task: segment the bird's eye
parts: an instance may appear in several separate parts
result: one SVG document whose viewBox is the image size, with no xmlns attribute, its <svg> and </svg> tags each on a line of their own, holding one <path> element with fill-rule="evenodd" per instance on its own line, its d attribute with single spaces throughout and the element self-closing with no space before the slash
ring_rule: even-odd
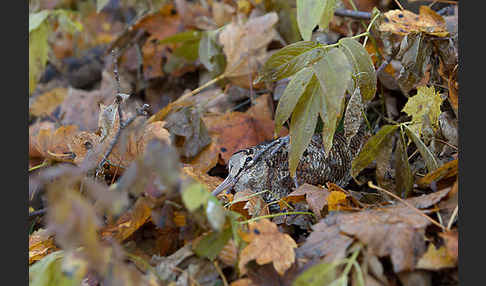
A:
<svg viewBox="0 0 486 286">
<path fill-rule="evenodd" d="M 253 158 L 250 156 L 248 156 L 245 160 L 245 164 L 250 162 L 250 160 L 251 162 Z"/>
</svg>

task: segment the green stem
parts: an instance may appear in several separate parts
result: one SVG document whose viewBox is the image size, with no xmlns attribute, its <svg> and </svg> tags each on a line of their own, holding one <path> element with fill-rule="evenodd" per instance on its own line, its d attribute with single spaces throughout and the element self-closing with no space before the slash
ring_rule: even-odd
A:
<svg viewBox="0 0 486 286">
<path fill-rule="evenodd" d="M 29 168 L 28 172 L 30 172 L 41 168 L 49 165 L 49 164 L 48 160 L 44 160 L 41 164 L 34 166 L 30 168 Z"/>
<path fill-rule="evenodd" d="M 365 32 L 351 37 L 347 37 L 351 39 L 356 39 L 364 36 L 368 36 L 369 34 L 369 32 Z M 341 46 L 340 45 L 339 41 L 338 43 L 333 44 L 329 45 L 325 45 L 321 47 L 323 48 L 329 48 Z"/>
<path fill-rule="evenodd" d="M 243 197 L 228 203 L 224 206 L 225 208 L 239 202 L 246 201 L 250 199 L 251 198 L 264 193 L 269 192 L 269 190 L 265 190 Z"/>
<path fill-rule="evenodd" d="M 239 224 L 245 224 L 256 221 L 262 219 L 267 218 L 271 218 L 286 215 L 291 215 L 304 214 L 316 216 L 314 214 L 310 212 L 296 211 L 295 212 L 279 213 L 275 214 L 271 214 L 257 217 L 243 221 L 239 222 Z"/>
<path fill-rule="evenodd" d="M 355 262 L 358 255 L 361 249 L 361 248 L 359 245 L 358 248 L 354 251 L 352 255 L 349 259 L 347 264 L 342 274 L 347 276 L 349 272 L 350 271 L 353 264 Z"/>
</svg>

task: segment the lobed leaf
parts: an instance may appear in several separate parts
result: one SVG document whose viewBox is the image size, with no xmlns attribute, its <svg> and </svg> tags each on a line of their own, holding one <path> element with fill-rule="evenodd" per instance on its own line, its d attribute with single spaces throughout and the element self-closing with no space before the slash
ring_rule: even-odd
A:
<svg viewBox="0 0 486 286">
<path fill-rule="evenodd" d="M 293 75 L 302 69 L 314 63 L 324 56 L 325 50 L 317 43 L 310 41 L 302 41 L 287 46 L 274 53 L 265 63 L 263 67 L 263 77 L 265 80 L 274 82 Z"/>
<path fill-rule="evenodd" d="M 354 76 L 357 85 L 360 89 L 362 97 L 364 103 L 369 102 L 374 96 L 376 92 L 377 80 L 376 72 L 373 63 L 369 54 L 361 44 L 357 41 L 353 39 L 349 38 L 344 38 L 338 41 L 342 50 L 346 55 L 353 68 L 353 78 Z"/>
<path fill-rule="evenodd" d="M 373 136 L 368 140 L 362 148 L 360 152 L 354 159 L 352 162 L 351 175 L 355 177 L 366 167 L 373 162 L 380 151 L 389 138 L 388 138 L 398 127 L 398 125 L 385 125 Z"/>
<path fill-rule="evenodd" d="M 412 139 L 424 160 L 428 170 L 428 172 L 431 172 L 435 170 L 439 167 L 436 159 L 434 155 L 427 147 L 417 134 L 414 133 L 409 127 L 405 125 L 405 130 L 408 136 Z"/>
<path fill-rule="evenodd" d="M 275 134 L 279 134 L 279 132 L 284 123 L 288 120 L 291 114 L 308 85 L 313 77 L 314 73 L 311 68 L 304 68 L 295 74 L 292 78 L 288 85 L 285 89 L 280 99 L 276 110 L 275 117 Z"/>
<path fill-rule="evenodd" d="M 328 53 L 312 66 L 312 68 L 318 78 L 323 94 L 321 98 L 321 107 L 320 112 L 321 118 L 324 124 L 322 133 L 324 149 L 328 153 L 331 149 L 334 135 L 339 117 L 341 116 L 344 104 L 344 97 L 347 85 L 351 78 L 351 72 L 352 68 L 349 64 L 344 53 L 339 49 L 331 49 Z"/>
<path fill-rule="evenodd" d="M 295 177 L 297 168 L 303 153 L 311 141 L 315 128 L 319 111 L 319 99 L 322 93 L 322 91 L 318 82 L 317 77 L 313 76 L 308 84 L 306 89 L 296 105 L 292 115 L 290 127 L 290 141 L 289 164 L 290 173 L 292 177 Z"/>
</svg>

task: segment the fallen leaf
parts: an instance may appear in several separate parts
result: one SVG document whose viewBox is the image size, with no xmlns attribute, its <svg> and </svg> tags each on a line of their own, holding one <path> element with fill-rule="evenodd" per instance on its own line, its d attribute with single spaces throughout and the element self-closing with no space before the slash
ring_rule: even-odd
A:
<svg viewBox="0 0 486 286">
<path fill-rule="evenodd" d="M 434 171 L 429 173 L 425 176 L 421 178 L 417 181 L 417 184 L 421 187 L 425 188 L 429 187 L 432 182 L 437 182 L 443 179 L 449 178 L 457 175 L 458 173 L 458 159 L 454 159 L 454 160 L 448 162 L 443 165 Z"/>
<path fill-rule="evenodd" d="M 379 30 L 383 32 L 389 32 L 400 35 L 406 35 L 412 32 L 423 32 L 433 36 L 446 37 L 449 33 L 447 30 L 445 21 L 442 17 L 427 6 L 420 6 L 419 16 L 416 14 L 407 10 L 391 10 L 385 13 L 383 23 L 380 23 Z"/>
<path fill-rule="evenodd" d="M 235 193 L 230 209 L 243 215 L 248 218 L 266 215 L 270 214 L 268 207 L 263 199 L 260 195 L 254 195 L 255 193 L 248 189 L 241 191 Z"/>
<path fill-rule="evenodd" d="M 47 255 L 54 251 L 58 249 L 54 243 L 54 236 L 48 235 L 45 229 L 40 229 L 32 233 L 29 237 L 29 265 L 36 261 L 40 260 Z"/>
<path fill-rule="evenodd" d="M 456 261 L 453 257 L 449 256 L 449 255 L 444 245 L 437 249 L 432 243 L 430 243 L 426 253 L 421 257 L 417 264 L 417 268 L 421 269 L 432 270 L 436 271 L 445 268 L 451 268 L 456 266 Z"/>
<path fill-rule="evenodd" d="M 409 98 L 405 106 L 402 111 L 407 113 L 410 117 L 411 115 L 413 124 L 408 127 L 416 134 L 420 137 L 423 124 L 423 116 L 428 116 L 430 122 L 433 128 L 437 129 L 439 125 L 439 117 L 441 113 L 440 108 L 442 101 L 440 94 L 436 92 L 433 86 L 429 87 L 423 86 L 417 87 L 417 94 Z"/>
<path fill-rule="evenodd" d="M 445 248 L 447 252 L 447 255 L 453 259 L 455 261 L 457 261 L 458 257 L 458 232 L 456 231 L 449 231 L 447 232 L 443 232 L 439 234 L 444 240 Z"/>
<path fill-rule="evenodd" d="M 213 190 L 224 180 L 220 178 L 215 176 L 211 176 L 207 175 L 207 173 L 203 171 L 201 171 L 197 168 L 189 165 L 182 167 L 182 173 L 190 177 L 200 183 L 206 186 L 208 190 Z"/>
<path fill-rule="evenodd" d="M 248 19 L 247 23 L 233 22 L 226 26 L 219 36 L 219 41 L 223 47 L 223 51 L 226 57 L 227 63 L 224 75 L 235 84 L 248 89 L 253 83 L 249 82 L 250 78 L 256 78 L 256 72 L 258 67 L 263 66 L 266 55 L 266 50 L 267 46 L 277 34 L 273 27 L 278 21 L 278 16 L 274 11 L 261 16 Z"/>
<path fill-rule="evenodd" d="M 223 249 L 219 252 L 218 257 L 225 265 L 234 267 L 238 261 L 238 249 L 233 239 L 231 239 L 224 245 Z"/>
<path fill-rule="evenodd" d="M 33 158 L 42 157 L 43 150 L 38 150 L 39 146 L 37 142 L 37 139 L 39 131 L 43 129 L 46 130 L 51 130 L 51 131 L 55 129 L 55 124 L 52 122 L 47 121 L 43 121 L 41 122 L 37 122 L 29 126 L 29 157 Z"/>
<path fill-rule="evenodd" d="M 332 191 L 327 198 L 328 206 L 329 211 L 339 211 L 343 206 L 346 202 L 347 195 L 345 193 L 338 191 Z"/>
<path fill-rule="evenodd" d="M 293 239 L 287 234 L 280 233 L 277 228 L 277 225 L 266 219 L 263 219 L 249 224 L 250 237 L 251 241 L 242 251 L 240 256 L 239 267 L 242 274 L 246 274 L 247 270 L 246 265 L 249 261 L 254 260 L 260 265 L 272 262 L 275 269 L 281 276 L 293 265 L 295 258 L 294 248 L 298 247 Z"/>
<path fill-rule="evenodd" d="M 103 238 L 112 237 L 121 242 L 128 238 L 142 226 L 151 219 L 151 209 L 148 204 L 148 202 L 145 198 L 141 197 L 137 199 L 137 200 L 131 210 L 120 217 L 115 224 L 104 227 L 101 231 L 101 235 Z"/>
<path fill-rule="evenodd" d="M 38 116 L 46 116 L 51 114 L 63 101 L 67 94 L 67 88 L 58 87 L 60 88 L 55 88 L 39 96 L 35 97 L 34 101 L 29 107 L 29 111 L 31 115 Z"/>
<path fill-rule="evenodd" d="M 304 196 L 309 207 L 316 216 L 319 220 L 321 217 L 321 212 L 324 206 L 328 204 L 328 199 L 330 192 L 326 189 L 315 186 L 305 183 L 297 188 L 296 190 L 290 193 L 287 197 Z"/>
</svg>

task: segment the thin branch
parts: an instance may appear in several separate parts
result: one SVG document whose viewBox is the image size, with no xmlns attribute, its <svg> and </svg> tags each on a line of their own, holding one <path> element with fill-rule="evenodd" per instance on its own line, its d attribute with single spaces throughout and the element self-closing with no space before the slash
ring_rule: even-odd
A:
<svg viewBox="0 0 486 286">
<path fill-rule="evenodd" d="M 334 10 L 334 15 L 343 17 L 347 17 L 362 20 L 370 20 L 372 16 L 371 12 L 356 11 L 345 9 L 338 8 Z"/>
<path fill-rule="evenodd" d="M 446 229 L 444 226 L 439 223 L 423 213 L 423 212 L 414 206 L 391 192 L 373 184 L 370 180 L 368 184 L 369 187 L 383 192 L 391 196 L 397 200 L 403 203 L 422 216 L 428 220 L 435 225 L 439 227 L 443 230 L 445 231 Z"/>
<path fill-rule="evenodd" d="M 447 230 L 450 230 L 458 213 L 458 206 L 457 204 L 451 216 L 447 226 Z"/>
<path fill-rule="evenodd" d="M 256 221 L 262 219 L 266 218 L 270 218 L 287 215 L 294 215 L 303 214 L 315 216 L 315 214 L 310 212 L 298 211 L 294 211 L 296 212 L 291 212 L 272 214 L 260 216 L 243 221 L 239 222 L 239 224 L 245 224 Z"/>
<path fill-rule="evenodd" d="M 40 209 L 29 213 L 29 219 L 32 218 L 43 215 L 46 213 L 47 209 L 45 208 L 41 209 Z"/>
</svg>

